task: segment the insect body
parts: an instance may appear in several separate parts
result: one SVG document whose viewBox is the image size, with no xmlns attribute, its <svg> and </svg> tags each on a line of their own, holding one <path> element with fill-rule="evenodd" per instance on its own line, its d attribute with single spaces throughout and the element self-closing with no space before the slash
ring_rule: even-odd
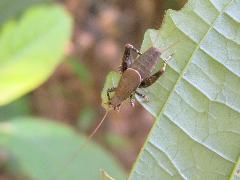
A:
<svg viewBox="0 0 240 180">
<path fill-rule="evenodd" d="M 164 61 L 164 65 L 159 71 L 152 75 L 151 74 L 160 58 L 161 52 L 159 48 L 152 47 L 148 49 L 145 53 L 141 54 L 136 48 L 129 44 L 125 44 L 125 51 L 122 60 L 122 65 L 120 66 L 120 70 L 122 74 L 120 81 L 118 86 L 108 89 L 107 93 L 109 106 L 114 108 L 118 110 L 122 102 L 128 98 L 130 98 L 130 102 L 133 107 L 134 105 L 134 101 L 133 97 L 135 93 L 141 97 L 147 100 L 147 97 L 136 90 L 139 88 L 143 88 L 147 87 L 151 85 L 164 73 L 166 66 L 166 61 Z M 133 61 L 130 55 L 131 49 L 140 55 L 140 56 Z M 109 93 L 116 91 L 113 97 L 111 99 Z"/>
<path fill-rule="evenodd" d="M 165 71 L 167 60 L 171 58 L 171 56 L 168 57 L 168 59 L 164 60 L 164 64 L 162 68 L 157 72 L 152 75 L 152 73 L 156 65 L 160 58 L 161 53 L 160 49 L 153 47 L 149 48 L 146 52 L 142 54 L 136 48 L 129 44 L 126 44 L 121 66 L 120 65 L 120 70 L 122 74 L 120 81 L 117 87 L 113 87 L 107 90 L 108 102 L 109 106 L 113 107 L 116 110 L 118 110 L 122 102 L 130 97 L 130 102 L 133 107 L 134 105 L 134 101 L 133 97 L 135 93 L 136 94 L 145 99 L 147 99 L 147 97 L 136 90 L 139 88 L 144 88 L 149 86 L 153 84 Z M 80 150 L 84 148 L 86 144 L 94 135 L 103 123 L 109 111 L 106 111 L 103 117 L 100 122 L 94 130 L 88 137 L 84 144 L 78 148 L 76 152 L 65 162 L 64 168 L 68 167 L 67 166 L 80 151 Z M 130 55 L 131 50 L 135 51 L 135 52 L 140 55 L 134 62 Z M 114 96 L 110 99 L 110 92 L 115 92 Z M 168 46 L 165 50 L 169 48 Z"/>
</svg>

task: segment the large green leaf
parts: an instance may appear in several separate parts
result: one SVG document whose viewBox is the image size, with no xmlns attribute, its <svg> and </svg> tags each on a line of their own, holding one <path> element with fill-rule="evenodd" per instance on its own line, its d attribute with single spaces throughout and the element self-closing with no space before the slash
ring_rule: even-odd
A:
<svg viewBox="0 0 240 180">
<path fill-rule="evenodd" d="M 150 30 L 146 33 L 142 47 L 142 52 L 151 46 L 159 47 L 163 49 L 173 43 L 179 41 L 176 47 L 171 47 L 174 49 L 175 55 L 163 77 L 156 84 L 142 91 L 150 97 L 149 103 L 141 103 L 157 118 L 154 126 L 131 172 L 129 179 L 180 179 L 184 178 L 189 179 L 226 179 L 230 176 L 236 178 L 239 174 L 239 165 L 238 160 L 240 152 L 240 72 L 240 0 L 209 1 L 191 0 L 180 12 L 170 11 L 166 15 L 164 24 L 162 29 L 158 31 L 154 30 Z M 172 52 L 165 52 L 165 57 Z"/>
<path fill-rule="evenodd" d="M 170 63 L 165 74 L 152 86 L 142 91 L 150 97 L 150 102 L 142 104 L 156 117 L 156 121 L 132 170 L 128 179 L 228 179 L 231 175 L 236 177 L 237 162 L 240 154 L 240 0 L 189 0 L 188 4 L 179 12 L 168 10 L 163 26 L 160 30 L 149 30 L 145 35 L 142 47 L 143 51 L 152 46 L 164 48 L 173 42 L 180 41 L 173 49 L 175 53 L 174 57 Z"/>
<path fill-rule="evenodd" d="M 60 62 L 64 52 L 64 48 L 69 40 L 71 32 L 71 18 L 61 6 L 41 6 L 32 8 L 24 14 L 20 21 L 16 22 L 9 22 L 5 24 L 0 34 L 0 105 L 5 104 L 30 91 L 38 86 L 49 77 L 49 76 Z"/>
<path fill-rule="evenodd" d="M 72 131 L 71 129 L 63 125 L 41 119 L 25 118 L 18 118 L 14 120 L 0 123 L 0 147 L 10 154 L 10 161 L 7 165 L 7 168 L 12 172 L 21 172 L 23 175 L 32 179 L 64 179 L 62 180 L 71 179 L 101 179 L 100 172 L 101 168 L 105 170 L 115 177 L 120 179 L 124 179 L 124 174 L 122 170 L 115 162 L 111 156 L 109 155 L 98 146 L 94 144 L 89 143 L 84 146 L 85 141 L 86 139 Z"/>
<path fill-rule="evenodd" d="M 11 103 L 6 105 L 7 106 L 1 106 L 0 109 L 0 121 L 5 121 L 11 119 L 15 117 L 22 116 L 26 116 L 31 114 L 30 99 L 28 96 L 24 96 Z"/>
<path fill-rule="evenodd" d="M 47 3 L 52 1 L 54 0 L 1 0 L 0 3 L 0 26 L 6 22 L 6 21 L 19 15 L 23 12 L 28 8 L 33 5 L 35 5 L 41 3 Z"/>
</svg>

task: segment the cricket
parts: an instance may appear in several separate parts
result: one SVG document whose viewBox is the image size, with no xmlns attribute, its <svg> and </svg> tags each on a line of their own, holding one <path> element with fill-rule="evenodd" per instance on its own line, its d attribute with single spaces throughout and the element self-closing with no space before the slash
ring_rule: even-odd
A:
<svg viewBox="0 0 240 180">
<path fill-rule="evenodd" d="M 134 106 L 134 101 L 135 103 L 134 96 L 135 94 L 143 98 L 148 102 L 148 97 L 145 95 L 137 91 L 138 88 L 145 88 L 150 86 L 164 73 L 166 68 L 167 62 L 172 56 L 171 54 L 164 62 L 164 65 L 160 70 L 153 74 L 152 73 L 161 56 L 161 51 L 159 48 L 153 47 L 150 48 L 143 54 L 131 44 L 126 44 L 125 49 L 122 60 L 122 63 L 120 67 L 120 71 L 122 75 L 119 83 L 117 87 L 113 87 L 107 90 L 108 105 L 114 109 L 119 111 L 119 107 L 120 107 L 123 101 L 129 98 L 131 106 Z M 135 52 L 140 56 L 134 60 L 132 59 L 131 54 L 131 50 Z M 115 92 L 114 96 L 110 99 L 110 92 Z"/>
<path fill-rule="evenodd" d="M 122 59 L 122 63 L 119 68 L 119 70 L 122 76 L 117 87 L 112 87 L 107 90 L 108 105 L 111 110 L 107 110 L 101 120 L 90 135 L 88 136 L 86 140 L 67 161 L 64 167 L 66 167 L 79 153 L 91 139 L 102 125 L 108 114 L 112 109 L 118 111 L 119 111 L 121 105 L 125 100 L 129 99 L 131 106 L 134 106 L 134 102 L 135 102 L 134 98 L 135 94 L 139 96 L 148 102 L 148 97 L 145 95 L 138 92 L 138 88 L 145 88 L 150 86 L 155 83 L 160 76 L 165 72 L 168 61 L 172 58 L 173 54 L 172 54 L 165 59 L 161 58 L 164 62 L 162 67 L 156 73 L 152 74 L 158 62 L 160 61 L 162 53 L 177 43 L 177 42 L 162 50 L 156 47 L 151 47 L 142 54 L 140 51 L 130 44 L 126 44 L 124 52 Z M 131 55 L 131 50 L 139 55 L 134 60 Z M 110 93 L 114 92 L 116 93 L 110 98 Z"/>
<path fill-rule="evenodd" d="M 115 110 L 119 111 L 122 102 L 129 98 L 131 106 L 134 106 L 135 101 L 134 97 L 135 93 L 146 101 L 148 101 L 148 97 L 145 95 L 137 91 L 138 88 L 145 88 L 150 86 L 156 82 L 157 80 L 165 71 L 167 63 L 171 58 L 173 54 L 172 54 L 165 59 L 163 59 L 164 63 L 162 68 L 160 70 L 153 74 L 152 73 L 156 65 L 159 61 L 162 53 L 177 43 L 177 42 L 161 51 L 161 49 L 154 47 L 149 48 L 147 51 L 142 54 L 137 48 L 130 44 L 126 44 L 122 60 L 122 64 L 120 65 L 119 70 L 122 75 L 119 83 L 117 87 L 108 88 L 107 93 L 108 101 L 107 103 L 109 107 Z M 91 139 L 92 137 L 100 127 L 105 119 L 109 111 L 107 109 L 105 113 L 100 122 L 94 130 L 89 136 L 88 139 Z M 134 61 L 131 55 L 131 51 L 133 51 L 139 55 Z M 111 99 L 110 95 L 111 92 L 116 92 Z"/>
<path fill-rule="evenodd" d="M 117 87 L 108 88 L 107 93 L 108 101 L 107 103 L 111 110 L 112 109 L 119 111 L 122 102 L 129 98 L 131 106 L 134 106 L 135 99 L 134 98 L 135 94 L 139 96 L 148 102 L 148 97 L 145 95 L 138 92 L 138 88 L 145 88 L 150 86 L 156 82 L 157 80 L 165 71 L 167 63 L 172 57 L 173 53 L 165 59 L 162 58 L 164 62 L 163 67 L 154 74 L 151 73 L 154 71 L 156 65 L 159 61 L 162 53 L 177 43 L 178 41 L 163 50 L 156 47 L 151 47 L 146 51 L 142 54 L 137 48 L 130 44 L 126 44 L 124 52 L 122 59 L 122 63 L 119 68 L 120 73 L 122 74 L 121 78 Z M 91 139 L 100 127 L 107 116 L 109 110 L 106 110 L 105 114 L 97 126 L 93 131 L 88 137 L 87 142 Z M 131 50 L 140 55 L 134 60 L 131 55 Z M 111 99 L 110 95 L 111 92 L 116 92 Z"/>
<path fill-rule="evenodd" d="M 161 54 L 168 49 L 177 43 L 178 41 L 163 50 L 156 47 L 151 47 L 146 51 L 142 54 L 137 48 L 130 44 L 126 44 L 122 60 L 122 64 L 120 65 L 119 70 L 122 75 L 117 87 L 108 88 L 107 93 L 108 101 L 107 103 L 109 107 L 115 110 L 119 111 L 122 102 L 129 98 L 131 106 L 134 106 L 135 100 L 134 98 L 135 94 L 142 98 L 146 101 L 148 101 L 148 97 L 142 93 L 138 92 L 138 88 L 145 88 L 150 86 L 155 83 L 160 76 L 165 72 L 166 66 L 168 61 L 172 58 L 173 54 L 172 54 L 165 59 L 162 58 L 164 62 L 163 66 L 160 70 L 153 74 L 152 73 L 154 70 L 156 65 L 161 58 Z M 109 111 L 106 110 L 105 114 L 100 122 L 87 139 L 91 139 L 92 137 L 100 127 L 105 119 Z M 131 55 L 131 51 L 133 51 L 139 55 L 134 61 Z M 116 92 L 111 99 L 110 95 L 111 92 Z"/>
</svg>

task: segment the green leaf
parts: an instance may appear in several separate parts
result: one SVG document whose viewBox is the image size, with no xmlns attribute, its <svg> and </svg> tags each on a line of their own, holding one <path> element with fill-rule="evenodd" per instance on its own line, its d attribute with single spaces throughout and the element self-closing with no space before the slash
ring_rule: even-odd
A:
<svg viewBox="0 0 240 180">
<path fill-rule="evenodd" d="M 93 107 L 89 106 L 84 107 L 82 110 L 81 110 L 79 114 L 80 114 L 78 119 L 77 122 L 77 126 L 82 130 L 86 132 L 86 131 L 90 129 L 90 128 L 94 123 L 94 122 L 96 119 L 96 112 Z"/>
<path fill-rule="evenodd" d="M 108 146 L 110 146 L 112 148 L 119 149 L 123 149 L 129 146 L 130 145 L 130 141 L 128 139 L 121 135 L 114 133 L 108 132 L 104 134 L 104 139 Z"/>
<path fill-rule="evenodd" d="M 60 63 L 64 53 L 64 49 L 71 35 L 71 18 L 61 6 L 39 6 L 32 8 L 26 12 L 22 18 L 17 22 L 12 21 L 5 24 L 0 34 L 0 105 L 2 105 L 10 102 L 35 88 L 45 81 L 51 74 L 59 63 Z"/>
<path fill-rule="evenodd" d="M 240 34 L 240 0 L 190 0 L 184 8 L 179 12 L 168 10 L 163 26 L 160 30 L 149 30 L 145 35 L 142 47 L 143 51 L 152 46 L 164 48 L 173 42 L 180 41 L 174 48 L 175 53 L 174 57 L 170 62 L 165 74 L 152 86 L 142 91 L 150 97 L 150 102 L 142 104 L 156 117 L 156 121 L 132 170 L 128 179 L 228 179 L 236 168 L 240 152 Z"/>
<path fill-rule="evenodd" d="M 107 104 L 108 102 L 107 91 L 109 88 L 116 87 L 118 85 L 120 78 L 120 74 L 116 72 L 112 71 L 107 75 L 103 89 L 101 93 L 102 105 L 106 110 L 110 110 L 108 104 Z M 113 93 L 110 93 L 110 97 L 112 97 Z"/>
<path fill-rule="evenodd" d="M 1 106 L 0 109 L 0 121 L 5 121 L 13 118 L 17 116 L 26 116 L 31 114 L 31 109 L 29 100 L 30 100 L 28 96 L 25 96 L 5 106 Z"/>
<path fill-rule="evenodd" d="M 92 75 L 90 71 L 87 67 L 83 62 L 79 62 L 77 59 L 73 58 L 72 58 L 68 60 L 68 62 L 71 66 L 73 71 L 81 81 L 82 82 L 86 85 L 91 85 L 93 83 L 93 79 Z"/>
<path fill-rule="evenodd" d="M 48 3 L 54 0 L 20 0 L 10 0 L 12 1 L 6 0 L 1 0 L 0 3 L 0 26 L 4 24 L 7 20 L 11 19 L 19 15 L 31 6 L 34 5 L 42 3 Z"/>
<path fill-rule="evenodd" d="M 237 164 L 238 165 L 236 165 L 234 170 L 231 176 L 231 179 L 235 180 L 239 180 L 240 178 L 240 157 Z"/>
<path fill-rule="evenodd" d="M 233 180 L 239 175 L 240 133 L 240 36 L 240 0 L 226 0 L 210 1 L 190 0 L 184 8 L 179 12 L 168 10 L 163 26 L 160 30 L 148 30 L 145 35 L 141 51 L 143 52 L 152 46 L 158 47 L 164 49 L 179 41 L 179 43 L 162 54 L 162 57 L 166 57 L 174 51 L 174 57 L 170 62 L 165 74 L 153 85 L 148 88 L 142 89 L 142 93 L 148 94 L 150 101 L 147 103 L 141 102 L 145 108 L 149 111 L 156 117 L 156 121 L 134 166 L 130 174 L 129 179 L 227 179 L 231 176 Z"/>
<path fill-rule="evenodd" d="M 10 153 L 10 162 L 8 162 L 7 167 L 10 171 L 15 173 L 20 171 L 22 174 L 31 179 L 100 179 L 99 173 L 100 169 L 104 169 L 114 176 L 124 180 L 124 174 L 121 168 L 115 162 L 111 156 L 104 151 L 98 146 L 89 142 L 88 144 L 82 145 L 85 143 L 86 139 L 74 132 L 69 128 L 63 125 L 41 119 L 27 118 L 18 118 L 14 120 L 0 123 L 0 147 Z"/>
</svg>

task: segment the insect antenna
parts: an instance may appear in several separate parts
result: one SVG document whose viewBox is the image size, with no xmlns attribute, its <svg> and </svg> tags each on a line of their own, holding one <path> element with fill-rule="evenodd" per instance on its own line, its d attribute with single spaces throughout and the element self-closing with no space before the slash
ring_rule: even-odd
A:
<svg viewBox="0 0 240 180">
<path fill-rule="evenodd" d="M 100 128 L 107 116 L 109 111 L 107 110 L 106 109 L 104 116 L 103 117 L 96 127 L 93 131 L 88 137 L 85 143 L 91 140 L 91 139 L 95 134 L 99 128 Z"/>
<path fill-rule="evenodd" d="M 92 138 L 96 133 L 99 128 L 100 128 L 107 116 L 109 112 L 109 110 L 105 110 L 105 114 L 104 115 L 98 124 L 92 132 L 83 143 L 84 144 L 80 145 L 78 149 L 72 154 L 71 155 L 64 164 L 62 168 L 60 168 L 59 173 L 57 176 L 63 175 L 64 171 L 63 170 L 68 167 L 68 166 L 71 162 L 72 161 L 73 161 L 76 156 L 78 156 L 82 149 L 83 151 L 84 147 L 86 147 L 87 144 Z M 52 178 L 55 179 L 59 179 L 57 178 Z M 63 172 L 62 174 L 60 173 Z"/>
</svg>

